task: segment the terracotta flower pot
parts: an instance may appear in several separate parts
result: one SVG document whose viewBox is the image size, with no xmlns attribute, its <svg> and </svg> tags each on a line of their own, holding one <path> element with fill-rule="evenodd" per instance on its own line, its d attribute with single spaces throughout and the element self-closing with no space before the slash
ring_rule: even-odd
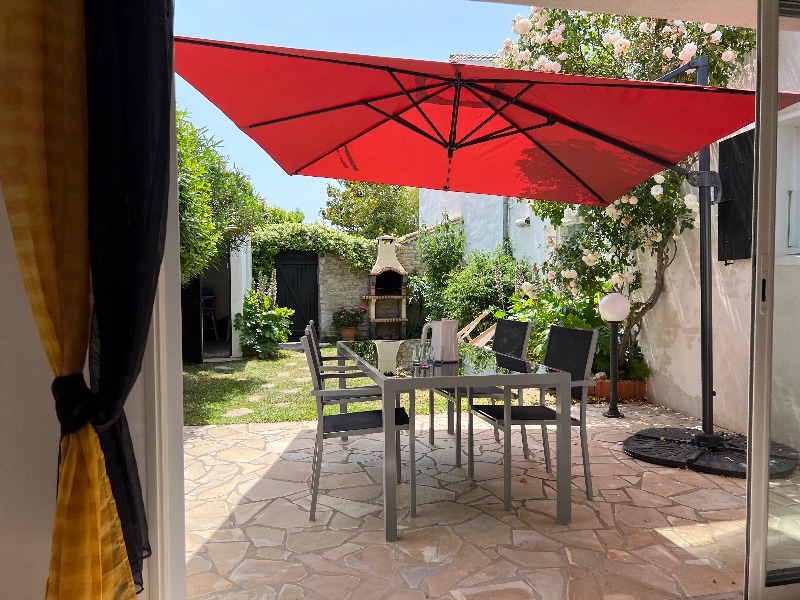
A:
<svg viewBox="0 0 800 600">
<path fill-rule="evenodd" d="M 618 398 L 640 400 L 645 398 L 647 394 L 647 388 L 646 381 L 626 380 L 620 380 L 618 383 Z M 601 380 L 596 382 L 595 386 L 588 387 L 588 394 L 600 398 L 609 398 L 610 394 L 610 380 Z"/>
<path fill-rule="evenodd" d="M 357 328 L 355 327 L 344 327 L 340 329 L 340 336 L 343 341 L 351 341 L 355 340 L 356 336 Z"/>
</svg>

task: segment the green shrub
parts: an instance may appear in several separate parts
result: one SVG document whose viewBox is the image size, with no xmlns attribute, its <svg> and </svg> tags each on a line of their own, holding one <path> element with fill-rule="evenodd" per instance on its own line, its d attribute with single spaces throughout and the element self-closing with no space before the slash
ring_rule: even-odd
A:
<svg viewBox="0 0 800 600">
<path fill-rule="evenodd" d="M 288 341 L 291 321 L 294 310 L 284 307 L 277 306 L 271 298 L 263 277 L 259 277 L 256 289 L 249 289 L 246 293 L 243 305 L 243 312 L 235 315 L 234 326 L 240 333 L 240 345 L 245 356 L 261 358 L 273 358 L 278 356 L 280 349 L 279 344 Z"/>
<path fill-rule="evenodd" d="M 458 320 L 462 326 L 473 320 L 478 314 L 487 309 L 495 309 L 504 310 L 508 299 L 513 296 L 515 289 L 515 280 L 519 272 L 525 279 L 531 275 L 525 264 L 517 261 L 507 252 L 497 250 L 491 253 L 480 251 L 474 251 L 467 258 L 465 267 L 451 275 L 444 290 L 445 309 L 447 316 Z"/>
</svg>

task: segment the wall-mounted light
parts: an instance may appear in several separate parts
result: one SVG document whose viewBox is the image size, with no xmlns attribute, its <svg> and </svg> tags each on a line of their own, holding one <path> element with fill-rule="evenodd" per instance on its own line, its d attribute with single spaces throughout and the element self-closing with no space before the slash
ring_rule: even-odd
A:
<svg viewBox="0 0 800 600">
<path fill-rule="evenodd" d="M 526 227 L 530 226 L 530 218 L 529 216 L 524 218 L 516 219 L 515 223 L 517 227 Z"/>
</svg>

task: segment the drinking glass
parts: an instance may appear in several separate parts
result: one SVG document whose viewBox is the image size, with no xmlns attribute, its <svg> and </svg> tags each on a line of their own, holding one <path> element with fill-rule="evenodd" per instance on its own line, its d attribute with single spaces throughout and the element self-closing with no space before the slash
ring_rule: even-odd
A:
<svg viewBox="0 0 800 600">
<path fill-rule="evenodd" d="M 423 340 L 420 345 L 417 349 L 418 355 L 418 364 L 420 368 L 425 369 L 430 367 L 429 355 L 430 353 L 430 347 L 427 342 Z"/>
</svg>

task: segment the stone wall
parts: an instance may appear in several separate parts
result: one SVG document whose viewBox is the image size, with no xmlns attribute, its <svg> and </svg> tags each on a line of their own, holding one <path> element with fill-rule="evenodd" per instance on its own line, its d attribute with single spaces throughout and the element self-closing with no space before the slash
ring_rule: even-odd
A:
<svg viewBox="0 0 800 600">
<path fill-rule="evenodd" d="M 369 293 L 369 280 L 368 271 L 354 272 L 346 262 L 332 255 L 320 255 L 318 265 L 319 299 L 319 328 L 321 337 L 329 336 L 338 337 L 339 332 L 333 328 L 331 323 L 333 311 L 342 306 L 367 305 L 361 296 Z M 364 323 L 358 327 L 358 339 L 366 339 L 368 335 L 368 325 L 366 317 Z"/>
</svg>

